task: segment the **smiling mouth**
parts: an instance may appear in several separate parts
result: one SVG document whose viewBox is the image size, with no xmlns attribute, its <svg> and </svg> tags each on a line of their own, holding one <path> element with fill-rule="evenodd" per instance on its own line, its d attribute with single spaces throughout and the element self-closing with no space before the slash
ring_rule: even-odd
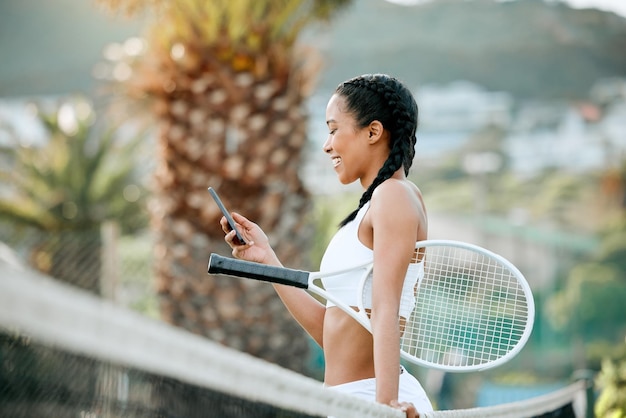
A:
<svg viewBox="0 0 626 418">
<path fill-rule="evenodd" d="M 336 157 L 332 158 L 332 161 L 333 167 L 337 167 L 341 162 L 342 161 L 340 157 Z"/>
</svg>

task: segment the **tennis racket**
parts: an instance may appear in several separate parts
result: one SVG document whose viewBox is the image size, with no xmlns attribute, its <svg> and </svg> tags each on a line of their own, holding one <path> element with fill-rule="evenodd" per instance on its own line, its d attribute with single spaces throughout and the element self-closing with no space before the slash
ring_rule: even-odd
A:
<svg viewBox="0 0 626 418">
<path fill-rule="evenodd" d="M 486 249 L 472 244 L 447 240 L 428 240 L 416 242 L 413 263 L 422 263 L 423 275 L 415 285 L 415 302 L 410 315 L 401 319 L 400 327 L 402 334 L 400 345 L 402 358 L 418 365 L 454 372 L 465 372 L 489 369 L 507 362 L 521 350 L 531 334 L 534 318 L 534 303 L 530 287 L 521 272 L 505 258 Z M 363 305 L 364 297 L 371 288 L 373 263 L 366 264 L 331 272 L 311 272 L 271 266 L 211 254 L 208 267 L 208 274 L 221 274 L 282 284 L 305 289 L 335 304 L 371 332 L 369 316 Z M 355 270 L 361 271 L 362 275 L 358 289 L 358 307 L 347 306 L 322 288 L 321 279 Z M 422 269 L 410 269 L 420 274 Z"/>
</svg>

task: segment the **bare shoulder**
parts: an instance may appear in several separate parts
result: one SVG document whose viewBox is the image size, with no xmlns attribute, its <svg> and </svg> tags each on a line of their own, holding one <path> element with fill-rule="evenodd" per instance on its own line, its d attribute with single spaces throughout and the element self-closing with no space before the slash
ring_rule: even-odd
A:
<svg viewBox="0 0 626 418">
<path fill-rule="evenodd" d="M 372 206 L 402 205 L 403 201 L 408 205 L 418 203 L 421 207 L 423 204 L 423 200 L 421 191 L 414 183 L 408 180 L 400 180 L 391 178 L 385 181 L 376 188 L 372 194 L 371 203 Z"/>
<path fill-rule="evenodd" d="M 416 231 L 415 240 L 426 239 L 428 231 L 428 218 L 422 194 L 418 187 L 413 183 L 407 180 L 389 179 L 376 188 L 372 196 L 370 207 L 371 217 L 370 221 L 372 225 L 377 225 L 386 230 L 393 230 L 401 225 L 405 232 L 412 230 Z"/>
</svg>

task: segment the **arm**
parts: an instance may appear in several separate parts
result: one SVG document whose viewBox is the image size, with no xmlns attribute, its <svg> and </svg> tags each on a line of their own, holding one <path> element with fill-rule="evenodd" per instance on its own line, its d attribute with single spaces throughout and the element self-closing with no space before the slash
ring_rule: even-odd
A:
<svg viewBox="0 0 626 418">
<path fill-rule="evenodd" d="M 219 221 L 225 234 L 225 240 L 232 249 L 232 255 L 237 258 L 269 265 L 283 267 L 281 263 L 271 246 L 267 237 L 260 227 L 240 214 L 234 213 L 232 215 L 247 244 L 240 245 L 234 241 L 236 233 L 231 231 L 225 216 Z M 323 347 L 322 335 L 325 306 L 309 294 L 306 290 L 284 285 L 274 284 L 273 285 L 280 298 L 292 316 L 317 343 Z"/>
<path fill-rule="evenodd" d="M 422 206 L 414 192 L 403 182 L 391 180 L 383 183 L 375 191 L 370 204 L 370 220 L 373 232 L 374 267 L 372 310 L 372 325 L 374 345 L 374 363 L 377 386 L 377 402 L 390 404 L 398 398 L 400 355 L 399 307 L 404 278 L 413 253 L 422 213 Z"/>
</svg>

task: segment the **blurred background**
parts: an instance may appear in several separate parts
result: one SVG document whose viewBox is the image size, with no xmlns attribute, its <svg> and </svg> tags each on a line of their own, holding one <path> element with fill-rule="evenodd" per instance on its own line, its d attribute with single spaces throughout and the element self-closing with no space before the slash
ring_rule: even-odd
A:
<svg viewBox="0 0 626 418">
<path fill-rule="evenodd" d="M 594 379 L 597 417 L 625 408 L 623 386 L 626 351 L 626 3 L 621 0 L 588 1 L 395 0 L 310 1 L 142 0 L 1 0 L 0 13 L 0 255 L 142 313 L 318 379 L 324 367 L 320 352 L 289 317 L 269 286 L 206 276 L 206 265 L 210 252 L 229 254 L 218 225 L 220 215 L 205 188 L 214 186 L 228 207 L 257 221 L 266 231 L 286 266 L 315 269 L 338 222 L 359 202 L 359 186 L 341 186 L 321 148 L 327 134 L 324 117 L 326 102 L 339 82 L 362 73 L 384 72 L 398 77 L 414 91 L 420 110 L 417 151 L 410 178 L 422 189 L 429 212 L 431 238 L 457 239 L 482 245 L 509 258 L 527 276 L 536 298 L 537 316 L 531 341 L 513 361 L 491 372 L 453 375 L 412 368 L 440 409 L 493 405 L 555 391 L 583 372 Z"/>
</svg>

